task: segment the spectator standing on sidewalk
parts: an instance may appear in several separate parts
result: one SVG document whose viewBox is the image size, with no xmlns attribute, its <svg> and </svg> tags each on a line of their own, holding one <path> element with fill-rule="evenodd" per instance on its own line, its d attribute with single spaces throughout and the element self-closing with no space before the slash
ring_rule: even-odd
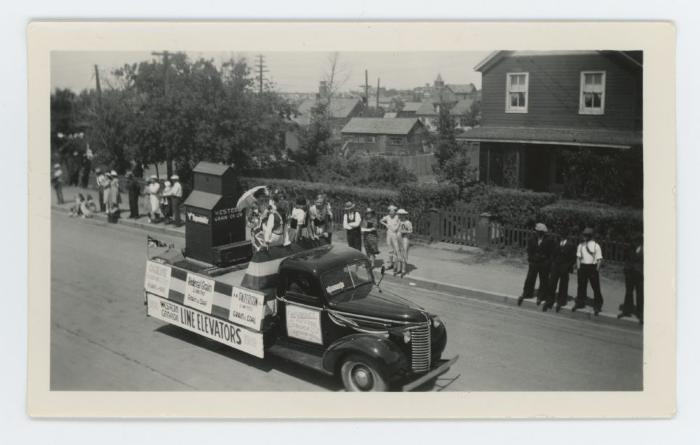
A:
<svg viewBox="0 0 700 445">
<path fill-rule="evenodd" d="M 309 218 L 311 223 L 312 233 L 315 238 L 325 238 L 330 243 L 332 239 L 332 210 L 330 205 L 326 200 L 325 195 L 319 194 L 314 204 L 309 210 Z"/>
<path fill-rule="evenodd" d="M 170 197 L 171 199 L 172 183 L 168 180 L 164 180 L 163 188 L 160 194 L 160 206 L 162 214 L 166 224 L 171 222 L 172 213 Z"/>
<path fill-rule="evenodd" d="M 362 250 L 362 236 L 361 229 L 362 219 L 360 214 L 355 209 L 354 203 L 347 201 L 344 208 L 345 212 L 343 218 L 343 227 L 346 231 L 346 237 L 348 246 L 360 251 Z"/>
<path fill-rule="evenodd" d="M 87 143 L 86 149 L 83 155 L 82 169 L 81 174 L 81 188 L 88 188 L 89 179 L 92 165 L 92 162 L 94 155 L 88 144 Z"/>
<path fill-rule="evenodd" d="M 127 188 L 129 203 L 130 214 L 129 217 L 131 219 L 139 219 L 139 197 L 141 193 L 141 186 L 138 180 L 131 171 L 126 173 L 127 184 Z"/>
<path fill-rule="evenodd" d="M 583 230 L 584 241 L 579 244 L 577 248 L 577 257 L 578 281 L 576 302 L 572 310 L 572 312 L 585 307 L 587 299 L 587 287 L 590 282 L 594 295 L 594 301 L 593 305 L 594 315 L 597 315 L 602 310 L 603 300 L 600 285 L 599 271 L 603 258 L 602 250 L 600 246 L 594 239 L 594 231 L 592 227 L 588 227 Z"/>
<path fill-rule="evenodd" d="M 63 189 L 63 181 L 64 183 L 63 172 L 61 167 L 58 163 L 54 165 L 54 169 L 51 180 L 54 189 L 56 194 L 58 204 L 60 205 L 64 204 Z"/>
<path fill-rule="evenodd" d="M 643 257 L 643 236 L 639 234 L 635 236 L 634 242 L 630 245 L 625 254 L 624 274 L 625 280 L 625 298 L 617 318 L 629 317 L 634 314 L 641 324 L 643 323 L 644 299 Z M 636 292 L 636 306 L 634 298 Z"/>
<path fill-rule="evenodd" d="M 545 224 L 541 223 L 537 223 L 535 227 L 535 232 L 529 240 L 527 245 L 528 269 L 523 289 L 522 295 L 518 298 L 517 303 L 520 307 L 524 299 L 533 299 L 536 281 L 539 276 L 539 286 L 537 294 L 537 306 L 543 301 L 548 290 L 548 276 L 552 260 L 553 244 L 551 238 L 547 236 L 547 228 Z"/>
<path fill-rule="evenodd" d="M 307 224 L 306 199 L 300 196 L 296 201 L 294 208 L 289 219 L 289 239 L 290 243 L 296 242 L 306 235 Z"/>
<path fill-rule="evenodd" d="M 361 229 L 363 237 L 363 241 L 365 252 L 369 259 L 372 268 L 375 266 L 376 256 L 379 252 L 378 247 L 378 236 L 377 229 L 379 225 L 378 219 L 375 211 L 371 208 L 367 208 L 363 220 L 362 228 Z"/>
<path fill-rule="evenodd" d="M 395 266 L 394 274 L 400 273 L 402 278 L 406 275 L 407 271 L 410 237 L 413 232 L 412 224 L 408 218 L 408 213 L 405 209 L 400 209 L 396 212 L 399 218 L 398 241 L 399 245 L 398 272 Z"/>
<path fill-rule="evenodd" d="M 179 176 L 175 174 L 171 176 L 172 185 L 170 192 L 170 211 L 173 218 L 173 222 L 175 226 L 179 227 L 183 224 L 181 219 L 180 206 L 183 194 L 182 186 L 179 180 Z"/>
<path fill-rule="evenodd" d="M 113 169 L 110 173 L 110 184 L 108 190 L 108 222 L 117 223 L 120 215 L 120 206 L 121 200 L 119 180 L 118 175 Z"/>
<path fill-rule="evenodd" d="M 400 221 L 397 213 L 397 207 L 391 204 L 388 208 L 388 214 L 383 217 L 380 222 L 386 229 L 386 241 L 388 248 L 388 263 L 385 269 L 393 269 L 395 260 L 398 261 L 400 251 L 399 240 L 399 229 Z"/>
<path fill-rule="evenodd" d="M 155 174 L 149 177 L 148 184 L 146 188 L 146 192 L 148 196 L 149 200 L 150 208 L 149 219 L 149 223 L 158 223 L 162 218 L 162 214 L 160 208 L 159 197 L 160 185 Z"/>
<path fill-rule="evenodd" d="M 97 168 L 95 171 L 96 177 L 97 192 L 98 196 L 99 206 L 99 212 L 106 212 L 106 202 L 104 198 L 104 191 L 107 186 L 109 182 L 107 178 L 106 173 L 103 173 L 101 169 Z"/>
<path fill-rule="evenodd" d="M 562 233 L 562 239 L 554 245 L 552 259 L 552 263 L 549 275 L 549 287 L 547 291 L 547 299 L 541 310 L 546 311 L 554 306 L 557 313 L 561 308 L 567 305 L 568 301 L 569 274 L 572 273 L 576 262 L 577 246 L 575 241 L 570 236 L 575 232 L 571 229 L 565 229 Z"/>
</svg>

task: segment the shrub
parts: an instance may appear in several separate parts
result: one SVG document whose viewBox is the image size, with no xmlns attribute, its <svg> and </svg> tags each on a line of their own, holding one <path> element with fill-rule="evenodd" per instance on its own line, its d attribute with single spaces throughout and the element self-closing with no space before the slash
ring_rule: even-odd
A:
<svg viewBox="0 0 700 445">
<path fill-rule="evenodd" d="M 525 227 L 533 226 L 537 218 L 540 208 L 553 203 L 558 199 L 554 193 L 537 192 L 526 190 L 488 186 L 480 183 L 465 189 L 461 195 L 462 201 L 470 208 L 479 213 L 486 212 L 492 214 L 492 219 L 503 224 Z"/>
<path fill-rule="evenodd" d="M 405 208 L 415 215 L 420 215 L 432 208 L 446 208 L 454 205 L 459 195 L 459 190 L 457 186 L 453 184 L 405 184 L 400 187 L 398 201 L 399 206 Z"/>
<path fill-rule="evenodd" d="M 538 216 L 548 227 L 552 232 L 559 232 L 566 228 L 573 228 L 581 230 L 587 226 L 593 227 L 600 239 L 610 239 L 620 241 L 624 241 L 643 229 L 643 215 L 641 210 L 632 208 L 621 208 L 597 203 L 569 200 L 563 200 L 541 208 Z"/>
<path fill-rule="evenodd" d="M 394 204 L 398 201 L 399 193 L 393 190 L 377 188 L 363 188 L 317 182 L 263 178 L 243 178 L 243 183 L 247 189 L 259 185 L 266 185 L 272 188 L 280 188 L 285 191 L 289 199 L 294 200 L 298 197 L 305 197 L 311 204 L 319 193 L 325 193 L 334 208 L 338 209 L 347 201 L 353 201 L 359 210 L 370 206 L 377 209 L 380 214 L 389 204 Z"/>
</svg>

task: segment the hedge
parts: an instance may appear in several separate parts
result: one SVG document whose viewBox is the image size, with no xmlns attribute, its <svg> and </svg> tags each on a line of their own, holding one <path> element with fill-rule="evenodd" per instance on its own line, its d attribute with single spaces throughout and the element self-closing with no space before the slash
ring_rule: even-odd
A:
<svg viewBox="0 0 700 445">
<path fill-rule="evenodd" d="M 243 184 L 248 188 L 260 185 L 266 185 L 272 188 L 279 188 L 284 190 L 290 200 L 294 201 L 298 197 L 305 197 L 310 204 L 319 193 L 325 193 L 334 208 L 339 208 L 347 201 L 353 201 L 360 210 L 369 207 L 377 209 L 379 214 L 391 204 L 396 204 L 399 200 L 399 193 L 394 190 L 375 188 L 364 188 L 316 182 L 293 180 L 262 178 L 242 178 Z"/>
<path fill-rule="evenodd" d="M 528 227 L 535 224 L 540 209 L 557 201 L 557 195 L 552 193 L 538 192 L 527 190 L 489 186 L 479 183 L 462 191 L 461 198 L 463 205 L 479 213 L 487 212 L 491 214 L 492 219 L 503 224 Z"/>
<path fill-rule="evenodd" d="M 459 190 L 457 186 L 453 184 L 409 184 L 402 185 L 399 189 L 399 206 L 408 210 L 413 214 L 420 215 L 433 208 L 445 208 L 453 206 L 459 195 Z"/>
<path fill-rule="evenodd" d="M 597 235 L 600 239 L 610 239 L 620 241 L 628 240 L 643 229 L 643 213 L 641 209 L 613 207 L 605 204 L 571 200 L 562 200 L 555 203 L 541 208 L 538 215 L 539 219 L 547 225 L 550 231 L 559 233 L 568 227 L 579 231 L 588 226 L 594 227 Z"/>
</svg>

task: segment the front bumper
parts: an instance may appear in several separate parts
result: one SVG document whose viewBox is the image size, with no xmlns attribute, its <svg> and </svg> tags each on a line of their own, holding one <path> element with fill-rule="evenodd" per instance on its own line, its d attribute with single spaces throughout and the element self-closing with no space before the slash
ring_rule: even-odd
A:
<svg viewBox="0 0 700 445">
<path fill-rule="evenodd" d="M 431 369 L 427 372 L 417 379 L 404 385 L 401 389 L 403 391 L 411 391 L 416 388 L 423 384 L 429 380 L 438 376 L 448 371 L 451 366 L 459 359 L 459 354 L 451 359 L 447 360 L 441 360 L 437 361 Z"/>
</svg>

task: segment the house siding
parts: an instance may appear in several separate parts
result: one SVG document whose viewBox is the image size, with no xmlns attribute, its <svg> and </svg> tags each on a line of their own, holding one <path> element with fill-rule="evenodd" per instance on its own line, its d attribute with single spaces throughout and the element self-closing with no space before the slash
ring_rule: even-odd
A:
<svg viewBox="0 0 700 445">
<path fill-rule="evenodd" d="M 506 57 L 482 74 L 482 126 L 532 127 L 599 128 L 626 130 L 642 130 L 642 70 L 634 67 L 628 62 L 614 55 L 596 54 L 584 54 L 580 55 L 567 55 Z M 580 75 L 581 71 L 606 71 L 605 107 L 603 115 L 579 115 Z M 506 73 L 529 72 L 528 113 L 506 113 Z"/>
</svg>

